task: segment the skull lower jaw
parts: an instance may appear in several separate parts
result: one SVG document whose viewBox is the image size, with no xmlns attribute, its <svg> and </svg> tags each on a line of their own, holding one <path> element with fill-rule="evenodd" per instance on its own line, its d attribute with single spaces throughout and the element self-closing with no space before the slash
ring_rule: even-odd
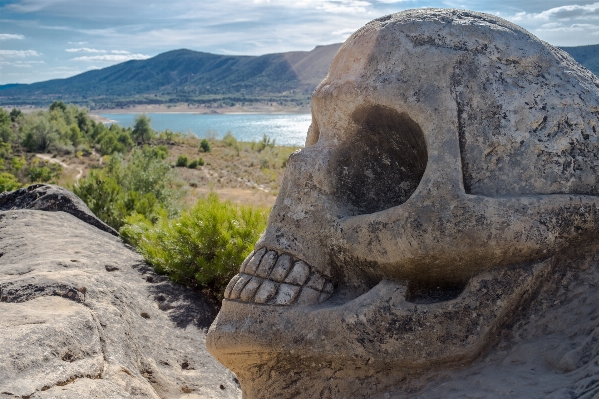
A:
<svg viewBox="0 0 599 399">
<path fill-rule="evenodd" d="M 325 302 L 308 306 L 276 306 L 225 300 L 220 313 L 209 330 L 207 342 L 208 349 L 218 360 L 238 375 L 246 398 L 295 397 L 288 387 L 292 385 L 303 392 L 302 397 L 319 397 L 319 392 L 334 385 L 342 385 L 356 393 L 355 397 L 372 395 L 372 387 L 396 383 L 410 370 L 430 369 L 446 364 L 458 365 L 470 362 L 482 354 L 498 331 L 537 291 L 543 278 L 550 272 L 554 261 L 551 259 L 524 267 L 505 268 L 482 274 L 471 279 L 463 293 L 453 300 L 426 304 L 414 304 L 406 301 L 406 286 L 385 279 L 366 293 L 348 302 L 340 304 L 334 297 Z"/>
</svg>

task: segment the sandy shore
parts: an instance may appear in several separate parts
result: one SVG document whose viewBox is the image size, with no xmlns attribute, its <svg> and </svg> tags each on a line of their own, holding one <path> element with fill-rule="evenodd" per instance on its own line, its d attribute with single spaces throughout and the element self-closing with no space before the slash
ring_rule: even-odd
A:
<svg viewBox="0 0 599 399">
<path fill-rule="evenodd" d="M 115 121 L 99 114 L 115 114 L 168 113 L 207 114 L 310 114 L 310 106 L 297 107 L 299 106 L 287 106 L 260 104 L 256 104 L 248 106 L 239 106 L 215 108 L 211 108 L 200 105 L 189 106 L 186 104 L 171 105 L 162 104 L 158 105 L 136 105 L 124 108 L 90 110 L 89 117 L 97 123 L 115 123 Z M 23 113 L 31 113 L 39 111 L 47 111 L 47 108 L 40 108 L 29 106 L 18 107 Z M 2 106 L 8 113 L 14 107 Z"/>
<path fill-rule="evenodd" d="M 181 105 L 162 105 L 135 105 L 127 108 L 109 109 L 93 110 L 89 112 L 95 115 L 99 114 L 148 113 L 180 113 L 203 114 L 292 114 L 303 114 L 310 113 L 310 107 L 286 106 L 258 104 L 247 106 L 239 106 L 216 108 L 211 108 L 200 105 L 195 106 Z"/>
<path fill-rule="evenodd" d="M 106 118 L 102 116 L 96 114 L 90 113 L 89 116 L 94 122 L 99 123 L 116 123 L 116 121 L 111 119 Z"/>
</svg>

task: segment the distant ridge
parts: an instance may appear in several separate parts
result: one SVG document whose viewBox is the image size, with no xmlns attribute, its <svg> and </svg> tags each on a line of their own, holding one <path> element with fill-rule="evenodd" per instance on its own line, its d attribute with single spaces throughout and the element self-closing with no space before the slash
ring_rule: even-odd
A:
<svg viewBox="0 0 599 399">
<path fill-rule="evenodd" d="M 41 105 L 60 99 L 65 101 L 98 107 L 124 105 L 121 103 L 171 103 L 176 102 L 207 103 L 217 101 L 294 101 L 305 102 L 318 83 L 326 76 L 330 64 L 341 43 L 317 47 L 311 51 L 300 51 L 253 56 L 233 56 L 212 54 L 183 49 L 166 52 L 146 60 L 133 60 L 98 70 L 89 71 L 66 79 L 59 79 L 25 85 L 0 85 L 0 104 L 19 105 Z"/>
<path fill-rule="evenodd" d="M 562 47 L 562 49 L 569 53 L 577 62 L 584 66 L 592 72 L 597 76 L 599 76 L 599 44 L 591 45 L 571 47 Z"/>
<path fill-rule="evenodd" d="M 259 56 L 235 56 L 211 54 L 184 49 L 169 51 L 146 60 L 133 60 L 98 70 L 89 71 L 72 77 L 30 84 L 18 84 L 0 85 L 0 105 L 18 106 L 23 105 L 46 106 L 53 101 L 61 100 L 87 106 L 93 109 L 130 106 L 136 104 L 165 104 L 186 102 L 190 104 L 214 104 L 231 105 L 235 103 L 276 102 L 283 104 L 307 105 L 312 91 L 326 75 L 331 62 L 341 43 L 319 46 L 312 50 L 270 54 Z M 599 45 L 562 48 L 576 60 L 599 77 Z"/>
</svg>

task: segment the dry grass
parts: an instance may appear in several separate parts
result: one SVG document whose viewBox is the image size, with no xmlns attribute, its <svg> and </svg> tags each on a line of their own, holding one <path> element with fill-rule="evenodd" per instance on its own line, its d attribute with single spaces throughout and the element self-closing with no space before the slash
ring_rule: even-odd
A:
<svg viewBox="0 0 599 399">
<path fill-rule="evenodd" d="M 206 153 L 199 150 L 200 139 L 192 136 L 173 141 L 157 140 L 155 144 L 168 146 L 169 152 L 166 161 L 174 166 L 179 155 L 187 156 L 190 162 L 202 157 L 205 165 L 194 169 L 179 167 L 174 168 L 178 182 L 186 192 L 186 196 L 181 201 L 186 205 L 193 205 L 199 197 L 204 197 L 213 190 L 224 200 L 230 200 L 236 203 L 266 206 L 272 206 L 278 193 L 289 155 L 301 147 L 275 146 L 262 146 L 258 143 L 238 142 L 233 144 L 214 139 L 210 141 L 211 151 Z M 57 184 L 63 185 L 75 183 L 77 176 L 85 177 L 91 169 L 101 167 L 103 163 L 102 159 L 98 154 L 94 153 L 88 156 L 79 155 L 57 156 L 53 158 L 68 165 Z"/>
<path fill-rule="evenodd" d="M 275 146 L 263 148 L 259 143 L 238 142 L 233 145 L 229 145 L 221 140 L 210 140 L 211 152 L 199 152 L 200 140 L 194 137 L 185 139 L 175 143 L 165 143 L 169 148 L 169 156 L 166 160 L 173 164 L 180 155 L 188 156 L 190 162 L 201 157 L 204 161 L 204 165 L 195 169 L 176 167 L 177 177 L 190 188 L 185 201 L 193 203 L 198 196 L 202 196 L 211 191 L 215 191 L 221 199 L 227 199 L 237 203 L 241 203 L 272 206 L 279 189 L 289 155 L 301 147 Z"/>
</svg>

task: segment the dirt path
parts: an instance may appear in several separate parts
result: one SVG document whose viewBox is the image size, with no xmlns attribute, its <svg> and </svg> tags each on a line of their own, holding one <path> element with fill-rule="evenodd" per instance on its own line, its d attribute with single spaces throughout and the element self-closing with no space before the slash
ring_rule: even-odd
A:
<svg viewBox="0 0 599 399">
<path fill-rule="evenodd" d="M 36 157 L 42 159 L 51 163 L 56 163 L 63 167 L 64 168 L 70 168 L 71 166 L 57 159 L 52 157 L 52 155 L 44 154 L 36 154 Z"/>
<path fill-rule="evenodd" d="M 76 182 L 82 177 L 83 173 L 83 169 L 74 165 L 69 165 L 57 159 L 52 157 L 52 155 L 44 154 L 36 154 L 36 158 L 37 157 L 46 161 L 50 163 L 54 163 L 58 164 L 64 168 L 67 169 L 75 168 L 79 172 L 78 173 L 75 177 Z"/>
</svg>

